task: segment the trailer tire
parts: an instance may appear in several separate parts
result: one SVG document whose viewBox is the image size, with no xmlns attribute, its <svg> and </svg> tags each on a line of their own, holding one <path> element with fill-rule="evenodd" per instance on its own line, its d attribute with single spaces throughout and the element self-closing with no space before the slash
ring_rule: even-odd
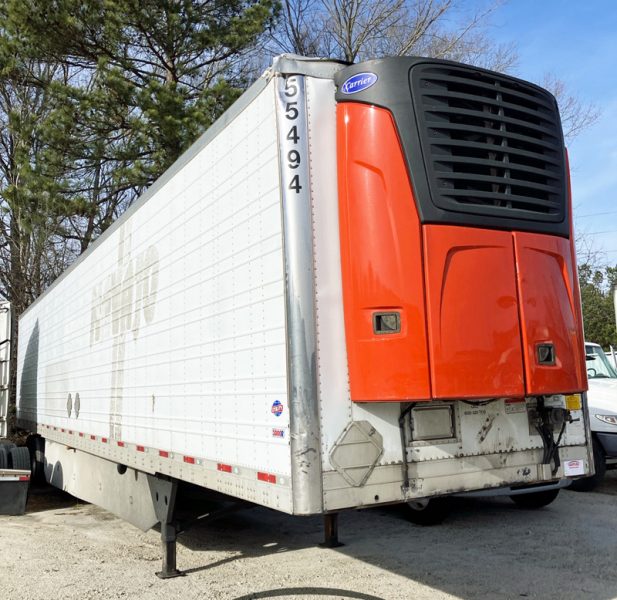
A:
<svg viewBox="0 0 617 600">
<path fill-rule="evenodd" d="M 30 454 L 30 459 L 31 481 L 35 483 L 45 483 L 44 466 L 44 459 L 45 441 L 40 435 L 32 435 L 27 439 L 27 444 Z M 43 460 L 37 460 L 37 452 L 39 457 L 43 457 Z"/>
<path fill-rule="evenodd" d="M 548 505 L 556 499 L 561 489 L 557 488 L 548 490 L 515 495 L 510 496 L 511 500 L 520 508 L 527 509 L 538 509 Z"/>
<path fill-rule="evenodd" d="M 606 472 L 606 458 L 603 450 L 599 443 L 594 436 L 592 439 L 593 456 L 595 468 L 595 474 L 591 476 L 575 480 L 574 479 L 569 487 L 572 491 L 583 492 L 593 491 L 603 480 Z"/>
<path fill-rule="evenodd" d="M 14 447 L 9 452 L 9 468 L 30 471 L 31 469 L 30 457 L 30 453 L 27 447 Z"/>
<path fill-rule="evenodd" d="M 441 524 L 450 513 L 451 505 L 449 499 L 445 498 L 432 498 L 430 499 L 424 499 L 420 501 L 408 501 L 407 519 L 415 524 L 423 526 L 431 526 Z"/>
<path fill-rule="evenodd" d="M 8 467 L 8 456 L 6 451 L 4 447 L 0 445 L 0 470 L 9 468 Z"/>
</svg>

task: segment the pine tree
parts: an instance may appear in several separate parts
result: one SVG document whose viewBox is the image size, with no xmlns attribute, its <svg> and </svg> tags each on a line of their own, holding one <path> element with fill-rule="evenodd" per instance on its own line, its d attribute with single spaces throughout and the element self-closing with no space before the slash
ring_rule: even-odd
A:
<svg viewBox="0 0 617 600">
<path fill-rule="evenodd" d="M 607 267 L 603 269 L 597 269 L 588 264 L 581 264 L 579 268 L 579 277 L 581 293 L 585 334 L 587 340 L 602 345 L 605 349 L 612 345 L 617 348 L 617 330 L 615 322 L 615 312 L 613 294 L 617 286 L 617 267 Z"/>
</svg>

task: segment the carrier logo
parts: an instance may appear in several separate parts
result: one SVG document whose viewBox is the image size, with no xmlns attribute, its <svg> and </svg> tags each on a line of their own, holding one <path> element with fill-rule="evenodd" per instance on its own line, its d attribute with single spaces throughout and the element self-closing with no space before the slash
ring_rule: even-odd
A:
<svg viewBox="0 0 617 600">
<path fill-rule="evenodd" d="M 354 94 L 365 90 L 371 87 L 377 82 L 378 78 L 377 74 L 367 72 L 354 75 L 346 80 L 341 87 L 342 94 Z"/>
<path fill-rule="evenodd" d="M 282 403 L 278 400 L 276 400 L 273 404 L 271 410 L 272 413 L 277 417 L 279 417 L 282 413 L 284 408 Z"/>
<path fill-rule="evenodd" d="M 284 430 L 282 429 L 272 429 L 272 436 L 276 438 L 284 439 Z"/>
</svg>

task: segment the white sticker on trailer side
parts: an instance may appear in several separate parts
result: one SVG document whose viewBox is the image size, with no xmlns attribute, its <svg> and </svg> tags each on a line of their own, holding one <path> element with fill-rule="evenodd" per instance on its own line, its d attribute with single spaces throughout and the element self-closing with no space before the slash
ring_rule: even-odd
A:
<svg viewBox="0 0 617 600">
<path fill-rule="evenodd" d="M 582 458 L 577 460 L 568 460 L 564 461 L 564 476 L 576 476 L 585 475 L 585 462 Z"/>
<path fill-rule="evenodd" d="M 81 262 L 22 317 L 18 388 L 20 418 L 134 444 L 285 475 L 290 473 L 289 449 L 272 430 L 288 433 L 284 277 L 277 140 L 273 80 L 228 125 L 145 201 L 97 244 Z"/>
</svg>

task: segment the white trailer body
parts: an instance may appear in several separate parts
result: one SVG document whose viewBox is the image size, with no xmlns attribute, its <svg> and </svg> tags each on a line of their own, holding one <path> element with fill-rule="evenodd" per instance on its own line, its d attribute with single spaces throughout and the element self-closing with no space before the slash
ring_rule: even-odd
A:
<svg viewBox="0 0 617 600">
<path fill-rule="evenodd" d="M 0 438 L 7 437 L 8 420 L 10 373 L 11 331 L 11 308 L 9 302 L 1 302 L 0 305 Z"/>
<path fill-rule="evenodd" d="M 21 317 L 17 386 L 19 423 L 45 438 L 46 479 L 78 496 L 104 505 L 145 528 L 157 521 L 156 512 L 132 509 L 122 495 L 137 495 L 140 474 L 171 477 L 293 514 L 313 514 L 473 490 L 554 482 L 564 477 L 592 472 L 583 407 L 565 393 L 543 397 L 547 405 L 564 408 L 575 420 L 565 423 L 557 464 L 547 462 L 543 440 L 531 423 L 539 398 L 444 399 L 421 403 L 351 401 L 341 267 L 337 174 L 335 75 L 344 66 L 334 62 L 282 57 Z M 116 465 L 126 466 L 133 479 L 115 469 Z"/>
</svg>

